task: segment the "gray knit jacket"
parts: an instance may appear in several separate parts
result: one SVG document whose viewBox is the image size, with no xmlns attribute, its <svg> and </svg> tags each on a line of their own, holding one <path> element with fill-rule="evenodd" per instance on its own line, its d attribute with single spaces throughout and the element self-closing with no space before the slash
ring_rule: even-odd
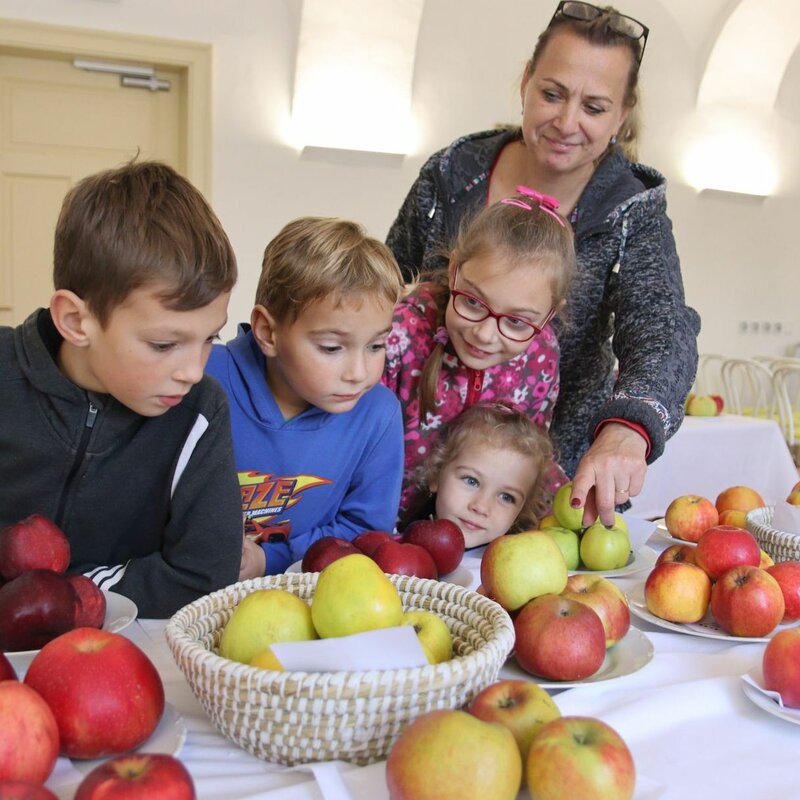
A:
<svg viewBox="0 0 800 800">
<path fill-rule="evenodd" d="M 600 163 L 578 202 L 575 228 L 578 274 L 567 299 L 566 320 L 555 319 L 561 347 L 561 390 L 550 429 L 562 468 L 572 477 L 600 422 L 620 418 L 642 425 L 650 438 L 649 464 L 661 454 L 666 440 L 677 430 L 683 420 L 683 405 L 695 376 L 700 316 L 685 303 L 679 260 L 666 207 L 666 179 L 654 169 L 627 161 L 616 147 Z M 521 136 L 518 128 L 505 128 L 465 136 L 431 156 L 423 166 L 386 238 L 406 277 L 445 264 L 442 254 L 453 240 L 460 220 L 486 204 L 491 169 L 504 145 Z"/>
</svg>

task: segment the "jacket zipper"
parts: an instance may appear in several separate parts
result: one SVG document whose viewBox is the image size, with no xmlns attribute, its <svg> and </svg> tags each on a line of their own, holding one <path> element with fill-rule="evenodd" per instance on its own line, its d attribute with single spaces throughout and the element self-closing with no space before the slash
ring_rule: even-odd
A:
<svg viewBox="0 0 800 800">
<path fill-rule="evenodd" d="M 465 408 L 469 408 L 479 400 L 483 387 L 484 370 L 476 370 L 470 369 L 469 383 L 465 403 Z"/>
<path fill-rule="evenodd" d="M 77 452 L 70 471 L 62 489 L 58 504 L 56 517 L 54 521 L 61 528 L 62 520 L 68 496 L 82 463 L 97 416 L 98 410 L 90 400 L 89 406 Z"/>
</svg>

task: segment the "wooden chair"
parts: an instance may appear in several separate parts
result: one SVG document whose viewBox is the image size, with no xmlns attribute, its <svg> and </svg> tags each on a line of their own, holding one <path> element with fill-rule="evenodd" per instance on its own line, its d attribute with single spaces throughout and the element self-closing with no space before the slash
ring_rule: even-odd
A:
<svg viewBox="0 0 800 800">
<path fill-rule="evenodd" d="M 728 357 L 722 363 L 721 372 L 726 410 L 735 414 L 768 418 L 777 418 L 777 408 L 774 397 L 772 372 L 765 364 L 753 358 L 737 357 Z"/>
</svg>

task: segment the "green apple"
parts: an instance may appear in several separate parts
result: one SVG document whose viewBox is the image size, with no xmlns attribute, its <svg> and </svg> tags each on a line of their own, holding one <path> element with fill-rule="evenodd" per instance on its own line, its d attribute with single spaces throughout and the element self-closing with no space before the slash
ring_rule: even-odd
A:
<svg viewBox="0 0 800 800">
<path fill-rule="evenodd" d="M 558 489 L 555 494 L 553 504 L 553 513 L 557 520 L 560 526 L 570 530 L 579 531 L 582 527 L 583 515 L 584 511 L 583 508 L 573 508 L 570 503 L 570 496 L 573 484 L 569 482 Z"/>
<path fill-rule="evenodd" d="M 426 656 L 432 665 L 450 660 L 453 654 L 452 636 L 447 625 L 442 618 L 435 613 L 421 610 L 412 610 L 404 613 L 401 624 L 413 626 Z"/>
<path fill-rule="evenodd" d="M 577 570 L 580 562 L 579 551 L 579 544 L 580 540 L 577 532 L 561 527 L 550 527 L 542 530 L 559 546 L 567 565 L 568 570 Z"/>
<path fill-rule="evenodd" d="M 587 528 L 582 535 L 580 543 L 580 558 L 585 568 L 589 570 L 609 570 L 621 568 L 628 563 L 631 550 L 628 531 L 616 524 L 609 530 L 598 520 Z"/>
<path fill-rule="evenodd" d="M 402 602 L 395 586 L 377 564 L 370 557 L 359 553 L 341 557 L 321 570 L 312 600 L 311 615 L 315 629 L 321 638 L 339 637 L 374 629 L 393 627 L 401 623 L 403 612 Z"/>
<path fill-rule="evenodd" d="M 561 527 L 555 515 L 554 514 L 550 514 L 543 517 L 539 522 L 539 529 L 544 530 L 548 528 L 557 527 Z"/>
</svg>

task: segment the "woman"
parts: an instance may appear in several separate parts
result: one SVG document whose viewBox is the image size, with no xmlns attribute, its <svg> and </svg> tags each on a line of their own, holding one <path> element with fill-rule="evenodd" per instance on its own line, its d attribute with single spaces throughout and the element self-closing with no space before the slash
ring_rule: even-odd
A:
<svg viewBox="0 0 800 800">
<path fill-rule="evenodd" d="M 567 299 L 568 322 L 555 320 L 561 346 L 561 390 L 551 428 L 561 465 L 573 478 L 572 505 L 585 507 L 585 524 L 599 515 L 603 524 L 612 525 L 614 507 L 624 505 L 642 489 L 647 465 L 662 453 L 666 439 L 678 429 L 683 417 L 683 403 L 693 381 L 697 359 L 698 314 L 685 303 L 679 262 L 666 209 L 666 179 L 652 168 L 635 163 L 638 72 L 649 29 L 610 7 L 561 1 L 547 29 L 541 35 L 521 81 L 522 127 L 498 129 L 463 137 L 430 158 L 423 167 L 386 239 L 407 276 L 438 265 L 462 218 L 513 193 L 519 183 L 555 197 L 575 229 L 578 273 Z"/>
</svg>

